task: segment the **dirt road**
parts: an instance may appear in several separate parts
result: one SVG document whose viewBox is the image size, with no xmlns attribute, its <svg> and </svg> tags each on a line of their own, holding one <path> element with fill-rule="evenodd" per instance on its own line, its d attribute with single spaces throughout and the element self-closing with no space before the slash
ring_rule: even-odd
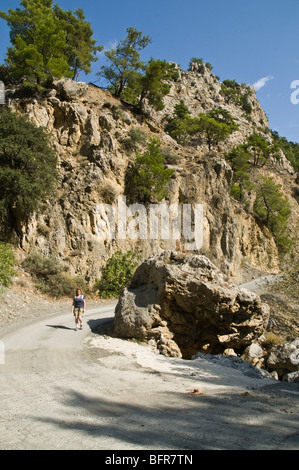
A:
<svg viewBox="0 0 299 470">
<path fill-rule="evenodd" d="M 253 379 L 236 370 L 211 363 L 206 360 L 186 361 L 174 358 L 166 358 L 153 352 L 149 347 L 99 334 L 91 330 L 113 318 L 115 303 L 108 302 L 88 309 L 82 331 L 74 331 L 73 319 L 69 310 L 37 318 L 28 323 L 5 330 L 0 328 L 0 338 L 3 351 L 0 363 L 0 449 L 133 450 L 256 449 L 299 449 L 298 415 L 299 411 L 299 384 L 286 384 L 267 379 Z"/>
</svg>

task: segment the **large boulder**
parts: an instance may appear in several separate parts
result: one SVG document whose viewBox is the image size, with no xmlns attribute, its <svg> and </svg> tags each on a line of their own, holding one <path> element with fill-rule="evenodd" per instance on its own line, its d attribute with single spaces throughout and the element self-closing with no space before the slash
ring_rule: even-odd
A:
<svg viewBox="0 0 299 470">
<path fill-rule="evenodd" d="M 59 94 L 60 98 L 63 100 L 69 101 L 76 100 L 85 96 L 89 87 L 87 83 L 83 82 L 77 82 L 64 77 L 59 80 L 54 82 L 53 85 Z"/>
<path fill-rule="evenodd" d="M 140 265 L 132 279 L 129 287 L 124 290 L 119 299 L 116 309 L 114 325 L 114 332 L 116 336 L 144 340 L 154 339 L 162 354 L 191 358 L 197 351 L 214 354 L 218 354 L 230 347 L 240 355 L 255 340 L 262 334 L 269 320 L 270 308 L 263 303 L 258 295 L 247 290 L 230 284 L 216 266 L 206 256 L 171 252 L 166 252 L 161 255 L 151 257 Z"/>
</svg>

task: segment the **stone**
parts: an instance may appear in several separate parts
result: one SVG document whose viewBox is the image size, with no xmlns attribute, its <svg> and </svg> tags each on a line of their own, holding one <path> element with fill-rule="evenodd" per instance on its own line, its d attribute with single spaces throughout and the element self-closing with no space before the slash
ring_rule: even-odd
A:
<svg viewBox="0 0 299 470">
<path fill-rule="evenodd" d="M 124 112 L 122 115 L 122 119 L 125 124 L 130 125 L 132 124 L 132 120 L 130 114 L 128 112 Z"/>
<path fill-rule="evenodd" d="M 290 372 L 284 375 L 282 381 L 286 382 L 290 382 L 299 383 L 299 371 L 295 371 L 297 372 Z"/>
<path fill-rule="evenodd" d="M 100 127 L 103 129 L 105 129 L 110 132 L 113 127 L 113 121 L 112 117 L 107 115 L 103 113 L 101 114 L 100 114 L 98 118 Z"/>
<path fill-rule="evenodd" d="M 69 101 L 75 100 L 83 97 L 86 95 L 88 88 L 88 84 L 84 82 L 76 82 L 67 78 L 63 78 L 54 82 L 53 85 L 60 95 L 61 99 Z"/>
<path fill-rule="evenodd" d="M 215 354 L 223 353 L 227 349 L 234 349 L 235 353 L 240 354 L 255 340 L 262 334 L 268 322 L 270 311 L 268 305 L 263 303 L 258 295 L 228 283 L 225 277 L 215 265 L 205 256 L 167 251 L 158 256 L 150 257 L 138 267 L 129 286 L 122 293 L 116 308 L 114 324 L 114 333 L 120 337 L 134 337 L 144 341 L 152 337 L 154 330 L 163 325 L 164 333 L 168 330 L 169 339 L 177 344 L 184 358 L 189 358 L 199 351 Z"/>
<path fill-rule="evenodd" d="M 224 350 L 223 353 L 224 355 L 231 356 L 237 356 L 237 355 L 233 349 L 232 348 L 228 348 Z"/>
<path fill-rule="evenodd" d="M 253 343 L 247 347 L 244 352 L 242 356 L 242 359 L 249 362 L 253 365 L 255 366 L 259 363 L 261 358 L 263 357 L 264 353 L 263 349 L 256 343 Z"/>
<path fill-rule="evenodd" d="M 292 361 L 292 354 L 297 350 L 296 345 L 292 344 L 283 343 L 272 347 L 269 352 L 267 360 L 267 368 L 272 369 L 277 371 L 279 376 L 281 376 L 288 372 L 294 372 L 298 370 L 298 365 Z"/>
<path fill-rule="evenodd" d="M 277 371 L 272 371 L 270 374 L 272 379 L 273 378 L 275 380 L 279 380 L 279 377 Z"/>
<path fill-rule="evenodd" d="M 109 153 L 114 152 L 115 148 L 115 144 L 113 139 L 111 135 L 106 128 L 101 133 L 100 149 L 101 148 L 105 150 Z"/>
</svg>

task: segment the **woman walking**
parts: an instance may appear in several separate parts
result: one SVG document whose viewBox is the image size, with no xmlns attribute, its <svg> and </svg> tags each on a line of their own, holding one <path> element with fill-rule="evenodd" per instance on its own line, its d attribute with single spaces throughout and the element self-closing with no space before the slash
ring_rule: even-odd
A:
<svg viewBox="0 0 299 470">
<path fill-rule="evenodd" d="M 80 321 L 80 329 L 82 329 L 82 321 L 83 313 L 85 313 L 86 303 L 85 297 L 82 294 L 80 289 L 77 289 L 75 297 L 74 297 L 72 306 L 71 310 L 74 315 L 75 319 L 75 325 L 76 325 L 75 329 L 77 332 L 78 328 L 78 324 Z"/>
</svg>

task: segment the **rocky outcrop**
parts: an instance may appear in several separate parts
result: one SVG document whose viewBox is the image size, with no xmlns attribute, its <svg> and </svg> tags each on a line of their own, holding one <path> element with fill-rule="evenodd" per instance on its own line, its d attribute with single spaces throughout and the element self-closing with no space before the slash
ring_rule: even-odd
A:
<svg viewBox="0 0 299 470">
<path fill-rule="evenodd" d="M 222 84 L 216 76 L 204 65 L 192 64 L 191 70 L 185 71 L 177 67 L 179 78 L 171 84 L 170 94 L 164 98 L 165 108 L 162 114 L 172 116 L 173 112 L 174 100 L 177 104 L 182 99 L 188 108 L 192 116 L 198 116 L 199 113 L 207 113 L 216 107 L 221 108 L 229 112 L 239 127 L 238 131 L 233 133 L 222 146 L 227 150 L 234 146 L 245 142 L 247 136 L 252 133 L 252 124 L 260 128 L 267 128 L 269 125 L 268 119 L 257 98 L 253 86 L 240 85 L 240 93 L 247 97 L 248 103 L 251 107 L 250 119 L 246 114 L 240 105 L 236 105 L 232 100 L 227 100 L 222 93 Z M 155 119 L 164 118 L 160 115 L 157 115 Z"/>
<path fill-rule="evenodd" d="M 126 176 L 128 167 L 135 154 L 129 152 L 124 143 L 128 140 L 130 130 L 135 128 L 144 133 L 147 141 L 152 137 L 160 138 L 162 151 L 176 159 L 177 164 L 171 166 L 175 170 L 169 185 L 168 204 L 203 204 L 203 241 L 200 252 L 207 255 L 226 274 L 236 280 L 248 280 L 247 274 L 266 272 L 276 273 L 280 270 L 276 245 L 269 231 L 257 221 L 250 210 L 230 197 L 230 187 L 233 175 L 230 167 L 224 158 L 224 151 L 244 141 L 254 126 L 259 127 L 261 118 L 267 126 L 267 121 L 253 91 L 250 97 L 253 110 L 250 122 L 238 106 L 226 102 L 220 93 L 221 85 L 217 79 L 205 66 L 186 72 L 179 70 L 179 78 L 171 84 L 170 94 L 165 98 L 165 108 L 161 113 L 150 110 L 146 118 L 142 118 L 127 105 L 112 97 L 110 93 L 94 86 L 65 79 L 55 82 L 43 97 L 21 98 L 12 95 L 9 99 L 9 106 L 18 112 L 27 114 L 38 126 L 43 126 L 50 135 L 58 157 L 59 182 L 56 196 L 46 203 L 43 213 L 33 218 L 23 231 L 22 256 L 36 250 L 46 255 L 53 255 L 69 266 L 71 275 L 83 275 L 91 284 L 101 276 L 101 270 L 110 256 L 117 250 L 125 252 L 132 249 L 140 253 L 142 259 L 167 250 L 188 251 L 183 240 L 166 240 L 162 237 L 133 240 L 127 236 L 121 239 L 111 237 L 111 231 L 104 231 L 110 208 L 105 208 L 103 204 L 116 204 L 118 195 L 126 195 Z M 173 115 L 174 106 L 180 99 L 184 100 L 194 116 L 220 106 L 229 111 L 240 127 L 221 148 L 209 153 L 205 145 L 189 148 L 180 145 L 167 134 L 164 127 L 167 118 Z M 139 145 L 138 151 L 142 152 L 146 146 Z"/>
<path fill-rule="evenodd" d="M 54 81 L 53 85 L 54 89 L 56 89 L 58 93 L 59 98 L 63 100 L 72 101 L 85 96 L 87 92 L 88 88 L 88 84 L 84 82 L 77 82 L 70 80 L 66 78 L 63 78 L 57 81 Z"/>
<path fill-rule="evenodd" d="M 121 295 L 115 312 L 114 332 L 117 336 L 142 340 L 155 340 L 158 348 L 163 354 L 190 358 L 197 352 L 216 354 L 221 353 L 228 349 L 234 350 L 235 353 L 241 353 L 256 339 L 263 333 L 269 318 L 269 307 L 254 293 L 230 284 L 225 276 L 206 256 L 171 252 L 165 252 L 159 256 L 149 257 L 137 270 L 129 286 Z"/>
</svg>

